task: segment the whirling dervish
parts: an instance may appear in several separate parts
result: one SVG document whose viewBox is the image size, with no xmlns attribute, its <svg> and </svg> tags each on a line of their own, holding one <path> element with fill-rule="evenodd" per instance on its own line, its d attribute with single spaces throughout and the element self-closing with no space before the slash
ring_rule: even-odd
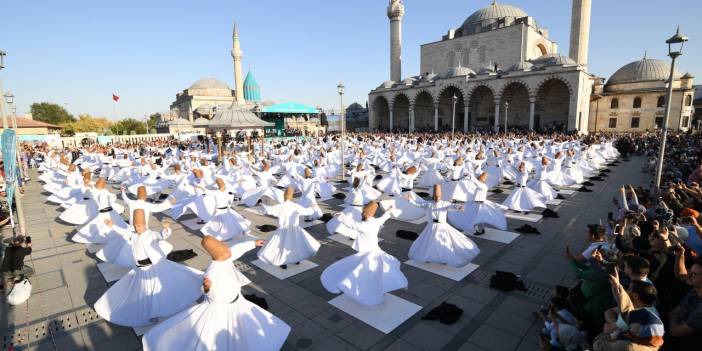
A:
<svg viewBox="0 0 702 351">
<path fill-rule="evenodd" d="M 204 351 L 208 350 L 267 351 L 280 350 L 292 329 L 285 322 L 241 296 L 241 288 L 233 262 L 248 251 L 264 244 L 261 240 L 241 242 L 229 248 L 223 243 L 209 236 L 202 238 L 202 247 L 212 256 L 212 261 L 206 270 L 201 284 L 205 295 L 204 301 L 169 318 L 148 331 L 142 338 L 144 351 L 168 351 L 173 350 Z"/>
</svg>

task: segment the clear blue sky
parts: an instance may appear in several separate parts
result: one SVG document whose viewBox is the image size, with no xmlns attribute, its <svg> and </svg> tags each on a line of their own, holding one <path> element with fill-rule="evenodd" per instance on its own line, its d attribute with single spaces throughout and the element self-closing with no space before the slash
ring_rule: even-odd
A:
<svg viewBox="0 0 702 351">
<path fill-rule="evenodd" d="M 293 101 L 330 108 L 338 107 L 337 83 L 342 79 L 347 87 L 346 103 L 357 101 L 364 104 L 370 90 L 389 78 L 389 29 L 385 0 L 324 1 L 320 0 L 201 0 L 197 1 L 135 0 L 109 1 L 81 0 L 50 0 L 5 1 L 0 7 L 0 49 L 7 52 L 6 69 L 0 71 L 4 89 L 14 92 L 19 114 L 27 111 L 31 103 L 44 101 L 64 104 L 72 114 L 86 113 L 112 118 L 112 91 L 122 96 L 117 109 L 119 117 L 141 117 L 149 113 L 167 110 L 177 93 L 201 77 L 214 76 L 233 86 L 233 71 L 230 53 L 232 23 L 236 20 L 240 26 L 245 71 L 251 66 L 261 87 L 264 100 Z M 624 64 L 641 58 L 646 50 L 650 58 L 666 58 L 665 41 L 679 24 L 691 40 L 678 67 L 693 74 L 702 82 L 702 27 L 699 23 L 702 2 L 698 0 L 594 0 L 590 48 L 590 71 L 599 76 L 607 77 Z M 440 40 L 448 29 L 457 27 L 474 11 L 489 4 L 491 0 L 405 0 L 406 13 L 403 30 L 403 77 L 419 73 L 419 44 Z M 513 0 L 506 3 L 521 7 L 550 31 L 551 38 L 560 44 L 560 53 L 567 55 L 570 26 L 571 0 Z"/>
</svg>

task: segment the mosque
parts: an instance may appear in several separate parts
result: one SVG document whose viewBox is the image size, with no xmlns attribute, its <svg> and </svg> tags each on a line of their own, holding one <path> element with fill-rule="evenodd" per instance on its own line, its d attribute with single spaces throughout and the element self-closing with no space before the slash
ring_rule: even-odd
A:
<svg viewBox="0 0 702 351">
<path fill-rule="evenodd" d="M 402 19 L 406 10 L 401 0 L 390 0 L 387 12 L 390 23 L 390 78 L 369 93 L 369 129 L 374 130 L 434 130 L 455 128 L 456 132 L 477 129 L 567 130 L 585 133 L 599 131 L 624 132 L 640 132 L 661 128 L 667 81 L 670 69 L 668 61 L 644 58 L 625 65 L 606 80 L 588 72 L 588 58 L 591 0 L 573 0 L 569 56 L 559 55 L 557 43 L 549 39 L 549 31 L 522 9 L 495 1 L 471 14 L 458 28 L 451 29 L 438 41 L 421 45 L 420 74 L 402 79 L 401 55 L 402 49 Z M 669 127 L 675 130 L 688 130 L 694 92 L 692 75 L 676 72 Z"/>
</svg>

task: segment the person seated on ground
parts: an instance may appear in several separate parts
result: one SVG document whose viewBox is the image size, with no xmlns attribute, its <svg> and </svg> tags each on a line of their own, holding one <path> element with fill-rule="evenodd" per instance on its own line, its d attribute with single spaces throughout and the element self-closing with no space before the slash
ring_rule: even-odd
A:
<svg viewBox="0 0 702 351">
<path fill-rule="evenodd" d="M 697 350 L 702 344 L 702 257 L 697 257 L 691 267 L 688 269 L 685 264 L 685 250 L 682 245 L 678 245 L 675 250 L 676 261 L 675 268 L 675 274 L 677 278 L 686 282 L 692 289 L 688 292 L 674 309 L 668 315 L 668 333 L 665 343 L 665 350 Z"/>
<path fill-rule="evenodd" d="M 34 272 L 32 268 L 24 264 L 24 257 L 32 253 L 32 248 L 31 237 L 17 236 L 11 240 L 11 244 L 5 250 L 1 268 L 3 279 L 3 288 L 8 294 L 17 278 L 30 276 Z"/>
<path fill-rule="evenodd" d="M 595 338 L 593 344 L 594 351 L 625 350 L 639 350 L 653 351 L 657 350 L 663 345 L 664 325 L 653 305 L 657 297 L 656 289 L 652 284 L 638 280 L 631 281 L 627 290 L 620 284 L 619 272 L 615 269 L 609 277 L 612 291 L 618 306 L 614 316 L 612 311 L 606 312 L 607 322 L 602 333 Z"/>
<path fill-rule="evenodd" d="M 566 296 L 557 293 L 557 295 L 551 298 L 549 306 L 538 312 L 539 319 L 545 323 L 541 333 L 542 341 L 548 341 L 551 350 L 566 350 L 571 351 L 576 350 L 580 350 L 579 346 L 584 340 L 584 335 L 578 328 L 581 323 L 576 317 Z"/>
</svg>

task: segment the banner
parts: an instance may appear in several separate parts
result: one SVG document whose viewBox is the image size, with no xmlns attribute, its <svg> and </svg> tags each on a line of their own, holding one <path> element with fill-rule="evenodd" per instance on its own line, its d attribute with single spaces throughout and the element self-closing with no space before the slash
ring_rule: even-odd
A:
<svg viewBox="0 0 702 351">
<path fill-rule="evenodd" d="M 2 134 L 1 141 L 1 148 L 3 157 L 5 177 L 8 208 L 12 208 L 13 195 L 15 190 L 16 172 L 16 166 L 17 148 L 16 135 L 14 129 L 5 129 Z"/>
</svg>

